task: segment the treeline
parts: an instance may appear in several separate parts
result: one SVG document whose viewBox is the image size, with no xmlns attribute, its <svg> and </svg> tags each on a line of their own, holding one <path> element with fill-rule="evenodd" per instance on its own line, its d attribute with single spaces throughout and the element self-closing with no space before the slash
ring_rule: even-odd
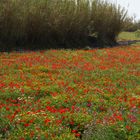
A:
<svg viewBox="0 0 140 140">
<path fill-rule="evenodd" d="M 126 23 L 124 27 L 124 31 L 133 32 L 138 31 L 136 30 L 140 30 L 140 20 L 138 21 L 136 21 L 132 18 L 127 18 L 126 22 L 125 20 Z"/>
<path fill-rule="evenodd" d="M 0 0 L 0 42 L 4 44 L 8 44 L 20 46 L 25 45 L 33 44 L 37 44 L 41 46 L 49 46 L 66 47 L 70 45 L 77 44 L 82 44 L 90 42 L 91 43 L 96 43 L 100 45 L 107 44 L 111 44 L 115 42 L 116 37 L 123 28 L 127 18 L 127 14 L 126 10 L 116 5 L 110 3 L 106 1 L 98 0 Z"/>
</svg>

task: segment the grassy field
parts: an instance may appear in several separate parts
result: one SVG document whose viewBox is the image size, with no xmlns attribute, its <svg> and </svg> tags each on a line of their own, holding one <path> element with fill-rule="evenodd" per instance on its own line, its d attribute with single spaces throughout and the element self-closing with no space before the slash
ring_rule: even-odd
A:
<svg viewBox="0 0 140 140">
<path fill-rule="evenodd" d="M 140 137 L 140 116 L 139 112 L 140 106 L 140 46 L 135 47 L 119 47 L 103 49 L 87 50 L 89 51 L 79 50 L 75 51 L 69 50 L 55 50 L 32 52 L 28 52 L 20 53 L 16 52 L 6 53 L 0 53 L 0 139 L 9 140 L 74 140 L 78 139 L 87 140 L 138 140 Z"/>
<path fill-rule="evenodd" d="M 121 32 L 118 37 L 117 40 L 118 41 L 134 41 L 134 40 L 137 42 L 132 43 L 131 46 L 136 46 L 140 45 L 140 37 L 138 36 L 137 36 L 136 32 Z"/>
<path fill-rule="evenodd" d="M 119 41 L 124 40 L 140 40 L 140 37 L 137 37 L 135 32 L 123 32 L 119 34 L 118 39 Z"/>
</svg>

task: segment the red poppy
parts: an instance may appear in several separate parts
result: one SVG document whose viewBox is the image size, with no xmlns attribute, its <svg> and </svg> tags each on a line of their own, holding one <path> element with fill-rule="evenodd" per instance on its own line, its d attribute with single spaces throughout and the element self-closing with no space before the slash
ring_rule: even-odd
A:
<svg viewBox="0 0 140 140">
<path fill-rule="evenodd" d="M 76 133 L 78 131 L 76 130 L 72 130 L 72 133 Z"/>
<path fill-rule="evenodd" d="M 76 133 L 75 135 L 76 137 L 80 137 L 82 135 L 80 133 Z"/>
<path fill-rule="evenodd" d="M 47 118 L 47 120 L 46 118 L 44 122 L 46 123 L 49 123 L 51 120 Z"/>
<path fill-rule="evenodd" d="M 132 129 L 131 126 L 126 125 L 126 129 L 129 131 L 133 130 Z"/>
<path fill-rule="evenodd" d="M 116 118 L 117 120 L 122 121 L 123 120 L 122 115 L 117 115 Z"/>
<path fill-rule="evenodd" d="M 26 127 L 27 127 L 31 124 L 27 123 L 23 125 L 25 126 Z"/>
</svg>

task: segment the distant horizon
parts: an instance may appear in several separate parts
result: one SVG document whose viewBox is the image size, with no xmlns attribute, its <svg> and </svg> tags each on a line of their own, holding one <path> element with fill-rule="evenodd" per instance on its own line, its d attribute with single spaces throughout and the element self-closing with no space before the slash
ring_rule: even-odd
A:
<svg viewBox="0 0 140 140">
<path fill-rule="evenodd" d="M 127 11 L 128 9 L 128 15 L 134 17 L 135 17 L 136 22 L 137 21 L 140 21 L 140 0 L 105 0 L 111 2 L 112 2 L 118 5 L 118 4 L 125 8 L 126 8 Z"/>
</svg>

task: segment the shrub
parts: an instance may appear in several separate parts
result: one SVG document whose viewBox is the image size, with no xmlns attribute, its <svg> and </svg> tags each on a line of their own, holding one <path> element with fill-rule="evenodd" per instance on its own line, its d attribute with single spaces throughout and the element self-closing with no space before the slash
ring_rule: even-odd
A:
<svg viewBox="0 0 140 140">
<path fill-rule="evenodd" d="M 97 34 L 97 40 L 104 43 L 109 42 L 114 42 L 116 37 L 121 30 L 126 17 L 126 13 L 124 9 L 120 8 L 120 6 L 116 7 L 118 6 L 103 1 L 97 0 L 88 1 L 90 0 L 23 0 L 25 1 L 19 0 L 6 0 L 8 1 L 0 0 L 0 41 L 4 43 L 16 45 L 35 44 L 47 44 L 62 46 L 69 44 L 79 43 L 82 44 L 87 42 L 89 35 Z"/>
<path fill-rule="evenodd" d="M 97 0 L 92 2 L 92 13 L 91 11 L 92 16 L 93 26 L 95 30 L 93 31 L 97 32 L 98 36 L 98 38 L 99 42 L 104 43 L 110 43 L 115 41 L 116 37 L 122 29 L 123 28 L 125 19 L 127 14 L 125 10 L 119 6 L 117 7 L 116 5 L 109 3 L 105 1 Z"/>
</svg>

